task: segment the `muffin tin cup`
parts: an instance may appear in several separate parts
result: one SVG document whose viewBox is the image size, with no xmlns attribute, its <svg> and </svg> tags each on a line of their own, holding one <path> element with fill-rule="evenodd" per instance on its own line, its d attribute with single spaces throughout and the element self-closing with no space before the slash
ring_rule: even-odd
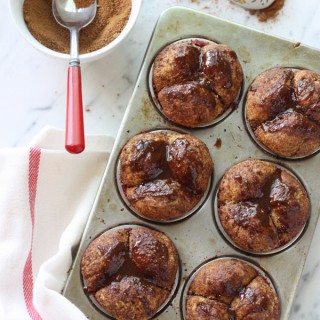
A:
<svg viewBox="0 0 320 320">
<path fill-rule="evenodd" d="M 292 156 L 292 157 L 280 155 L 271 150 L 257 138 L 248 120 L 246 115 L 247 103 L 246 103 L 248 91 L 252 83 L 255 80 L 256 76 L 249 85 L 244 95 L 243 104 L 243 120 L 246 126 L 246 129 L 251 138 L 256 144 L 259 148 L 260 148 L 266 153 L 270 154 L 271 156 L 285 160 L 302 160 L 316 155 L 320 151 L 320 147 L 311 153 L 303 156 Z M 282 66 L 277 66 L 279 67 L 294 70 L 300 70 L 305 69 L 307 68 L 299 67 L 292 67 L 284 65 L 280 65 Z M 268 70 L 268 69 L 264 70 L 260 73 L 260 74 Z M 311 71 L 316 72 L 310 69 L 308 69 Z M 271 69 L 273 68 L 268 68 Z"/>
<path fill-rule="evenodd" d="M 225 230 L 220 220 L 218 208 L 218 195 L 221 179 L 216 187 L 214 199 L 214 210 L 213 214 L 215 222 L 221 234 L 230 244 L 232 246 L 241 252 L 248 255 L 263 256 L 272 255 L 277 254 L 287 249 L 291 246 L 297 241 L 298 241 L 305 231 L 308 225 L 311 210 L 309 210 L 309 217 L 304 225 L 295 237 L 285 244 L 284 245 L 269 251 L 264 252 L 260 252 L 250 251 L 246 250 L 235 243 Z M 299 182 L 306 192 L 310 205 L 312 204 L 308 195 L 309 194 L 305 187 L 300 178 L 295 175 L 294 172 L 286 167 L 276 162 L 268 160 L 267 162 L 271 162 L 273 164 L 278 168 L 288 173 L 292 176 Z M 267 161 L 263 159 L 259 159 L 257 160 Z"/>
<path fill-rule="evenodd" d="M 290 320 L 290 312 L 295 294 L 319 215 L 319 184 L 317 174 L 320 160 L 319 155 L 294 161 L 280 160 L 259 148 L 248 133 L 242 115 L 243 95 L 238 107 L 228 117 L 211 127 L 183 130 L 195 136 L 207 145 L 214 163 L 214 175 L 212 179 L 212 186 L 205 201 L 197 211 L 186 219 L 175 223 L 158 224 L 148 221 L 142 223 L 147 227 L 154 228 L 165 233 L 173 242 L 178 252 L 181 263 L 181 278 L 176 294 L 163 312 L 154 318 L 161 320 L 177 320 L 182 319 L 180 302 L 183 288 L 192 270 L 213 257 L 232 256 L 251 261 L 270 275 L 281 299 L 281 320 Z M 185 8 L 175 7 L 163 13 L 159 19 L 148 47 L 134 91 L 126 110 L 118 135 L 94 203 L 77 252 L 63 294 L 83 312 L 90 319 L 102 320 L 107 319 L 92 304 L 83 292 L 80 274 L 80 263 L 84 250 L 95 236 L 108 228 L 124 224 L 142 224 L 141 218 L 133 214 L 123 201 L 117 187 L 115 170 L 120 152 L 125 143 L 136 134 L 161 128 L 180 132 L 182 128 L 168 121 L 160 114 L 150 96 L 148 78 L 151 65 L 160 49 L 179 38 L 186 38 L 193 34 L 229 45 L 237 54 L 245 74 L 244 93 L 255 77 L 266 69 L 281 65 L 294 65 L 313 70 L 320 70 L 319 51 L 302 45 L 297 46 L 293 43 L 210 15 Z M 236 163 L 248 159 L 262 159 L 275 162 L 287 168 L 298 176 L 307 190 L 311 205 L 311 211 L 308 226 L 298 240 L 281 252 L 271 255 L 250 255 L 233 247 L 221 234 L 213 219 L 215 188 L 227 169 Z"/>
<path fill-rule="evenodd" d="M 216 261 L 225 259 L 229 259 L 238 260 L 254 268 L 258 273 L 260 275 L 265 278 L 267 282 L 279 298 L 280 306 L 281 302 L 276 285 L 275 285 L 271 275 L 260 266 L 253 261 L 249 259 L 245 259 L 241 257 L 234 255 L 236 256 L 222 256 L 209 259 L 200 265 L 194 270 L 191 273 L 184 285 L 181 296 L 181 300 L 180 304 L 181 308 L 182 320 L 186 320 L 186 301 L 188 294 L 189 289 L 194 279 L 200 270 L 205 267 L 209 264 Z"/>
<path fill-rule="evenodd" d="M 177 293 L 177 289 L 181 280 L 181 265 L 178 252 L 177 251 L 178 257 L 178 267 L 174 285 L 172 289 L 170 294 L 166 300 L 160 307 L 155 315 L 156 316 L 162 313 L 168 305 L 176 294 Z M 137 228 L 141 228 L 141 227 L 150 229 L 158 232 L 160 231 L 152 227 L 141 224 L 121 224 L 121 225 L 110 228 L 97 235 L 96 236 L 95 238 L 91 240 L 91 242 L 93 241 L 100 236 L 111 232 L 128 228 L 132 229 Z M 110 319 L 114 319 L 111 315 L 107 313 L 107 311 L 103 309 L 101 305 L 100 305 L 92 294 L 88 295 L 86 294 L 88 299 L 91 303 L 93 307 L 105 317 Z M 86 283 L 81 274 L 80 276 L 83 290 L 85 291 L 84 288 L 86 287 Z"/>
<path fill-rule="evenodd" d="M 197 129 L 206 128 L 217 124 L 222 121 L 226 118 L 237 108 L 242 96 L 243 90 L 243 81 L 238 94 L 238 95 L 232 105 L 216 118 L 209 122 L 205 124 L 196 126 L 197 127 L 192 128 L 193 130 Z M 148 86 L 149 94 L 156 108 L 163 117 L 168 121 L 175 125 L 179 126 L 183 128 L 187 128 L 189 127 L 179 124 L 175 123 L 175 122 L 167 117 L 162 111 L 162 107 L 156 96 L 154 91 L 153 80 L 153 75 L 152 77 L 153 72 L 154 60 L 151 65 L 150 69 L 148 73 Z M 166 44 L 164 47 L 160 48 L 157 54 L 168 45 L 184 42 L 192 41 L 199 42 L 205 45 L 208 44 L 219 44 L 219 42 L 209 38 L 199 37 L 193 36 L 195 37 L 189 36 L 191 37 L 184 37 Z M 240 62 L 241 65 L 241 61 Z"/>
<path fill-rule="evenodd" d="M 179 217 L 175 219 L 169 220 L 157 220 L 149 218 L 144 216 L 135 208 L 131 205 L 124 193 L 120 179 L 120 160 L 118 160 L 116 167 L 116 182 L 119 193 L 124 203 L 131 212 L 143 220 L 158 224 L 166 224 L 178 222 L 183 220 L 196 213 L 200 209 L 202 205 L 205 201 L 211 189 L 212 183 L 212 175 L 209 180 L 207 188 L 203 195 L 197 204 L 190 210 L 185 213 Z M 184 134 L 187 132 L 169 130 L 163 129 L 159 129 L 157 130 L 153 130 L 142 133 L 154 133 L 161 132 L 177 134 Z M 214 174 L 214 167 L 213 169 L 213 176 Z"/>
</svg>

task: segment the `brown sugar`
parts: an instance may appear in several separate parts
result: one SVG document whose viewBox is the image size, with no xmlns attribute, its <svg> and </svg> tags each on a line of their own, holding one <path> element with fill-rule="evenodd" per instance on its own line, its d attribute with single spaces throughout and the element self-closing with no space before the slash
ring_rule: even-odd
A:
<svg viewBox="0 0 320 320">
<path fill-rule="evenodd" d="M 95 1 L 93 0 L 74 0 L 74 2 L 76 6 L 76 8 L 86 8 L 92 5 L 92 3 L 93 5 Z"/>
<path fill-rule="evenodd" d="M 258 18 L 260 22 L 267 22 L 268 20 L 272 20 L 276 18 L 278 15 L 281 9 L 283 8 L 285 0 L 276 0 L 273 4 L 266 8 L 261 10 L 251 10 L 249 11 L 251 15 L 256 15 Z"/>
<path fill-rule="evenodd" d="M 131 0 L 98 0 L 98 5 L 96 17 L 90 25 L 80 31 L 79 44 L 79 51 L 81 54 L 91 52 L 100 49 L 115 39 L 119 35 L 126 25 L 130 15 L 131 9 Z M 25 0 L 23 7 L 24 18 L 28 28 L 32 35 L 41 43 L 45 46 L 57 52 L 66 53 L 70 53 L 70 37 L 69 30 L 59 25 L 55 20 L 52 13 L 52 0 Z M 91 0 L 77 0 L 77 5 L 87 5 Z"/>
</svg>

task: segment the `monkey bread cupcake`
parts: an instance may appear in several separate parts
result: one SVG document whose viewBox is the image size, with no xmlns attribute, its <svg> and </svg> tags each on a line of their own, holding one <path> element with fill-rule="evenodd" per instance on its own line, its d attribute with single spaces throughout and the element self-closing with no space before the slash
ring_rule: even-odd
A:
<svg viewBox="0 0 320 320">
<path fill-rule="evenodd" d="M 224 320 L 240 320 L 244 319 L 257 320 L 278 320 L 280 316 L 280 302 L 277 294 L 270 282 L 266 277 L 255 268 L 249 264 L 241 260 L 233 258 L 224 258 L 214 260 L 206 264 L 197 271 L 188 289 L 185 306 L 185 320 L 207 320 L 211 319 Z"/>
<path fill-rule="evenodd" d="M 94 298 L 102 310 L 111 316 L 119 320 L 128 320 L 135 319 L 146 320 L 152 318 L 169 298 L 174 288 L 178 271 L 178 255 L 172 242 L 164 233 L 140 226 L 133 228 L 126 227 L 109 231 L 101 235 L 91 242 L 83 254 L 81 265 L 81 272 L 85 286 L 86 293 Z"/>
<path fill-rule="evenodd" d="M 224 231 L 233 243 L 238 247 L 246 251 L 254 253 L 267 253 L 280 249 L 294 240 L 302 231 L 305 226 L 309 216 L 310 204 L 308 196 L 304 187 L 292 174 L 270 162 L 258 160 L 246 160 L 235 165 L 228 170 L 224 175 L 219 186 L 217 196 L 217 202 L 218 218 Z"/>
<path fill-rule="evenodd" d="M 285 158 L 301 158 L 312 154 L 320 149 L 320 76 L 309 70 L 300 70 L 288 68 L 273 68 L 258 75 L 249 88 L 246 103 L 246 119 L 256 140 L 270 152 Z"/>
<path fill-rule="evenodd" d="M 172 221 L 180 218 L 194 209 L 200 202 L 203 198 L 209 186 L 209 182 L 213 171 L 213 163 L 210 154 L 206 145 L 197 138 L 191 135 L 162 131 L 156 131 L 154 132 L 142 133 L 135 136 L 125 145 L 121 152 L 119 162 L 119 181 L 120 187 L 126 200 L 136 213 L 145 218 L 157 221 Z"/>
<path fill-rule="evenodd" d="M 173 43 L 164 48 L 156 57 L 153 65 L 152 76 L 152 84 L 154 93 L 160 107 L 161 112 L 170 120 L 180 125 L 193 128 L 210 124 L 222 114 L 229 109 L 231 110 L 239 95 L 243 79 L 243 75 L 242 68 L 235 52 L 228 46 L 224 44 L 217 44 L 203 40 L 187 40 Z"/>
</svg>

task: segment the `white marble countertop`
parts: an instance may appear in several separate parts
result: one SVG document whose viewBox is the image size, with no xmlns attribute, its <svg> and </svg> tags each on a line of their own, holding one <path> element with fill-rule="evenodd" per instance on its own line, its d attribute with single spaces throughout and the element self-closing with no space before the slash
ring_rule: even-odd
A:
<svg viewBox="0 0 320 320">
<path fill-rule="evenodd" d="M 163 10 L 172 6 L 185 6 L 203 11 L 260 30 L 320 49 L 320 32 L 319 28 L 320 12 L 320 2 L 316 0 L 303 1 L 299 0 L 286 0 L 285 5 L 276 19 L 263 23 L 247 11 L 225 0 L 144 0 L 142 6 L 139 18 L 133 30 L 124 43 L 108 56 L 98 61 L 82 65 L 83 85 L 83 95 L 85 111 L 85 133 L 116 135 L 133 89 L 146 48 L 157 19 Z M 0 13 L 0 76 L 1 107 L 2 113 L 0 120 L 0 148 L 21 146 L 28 142 L 40 129 L 46 125 L 64 128 L 65 120 L 65 99 L 66 89 L 65 82 L 67 63 L 44 55 L 37 51 L 26 42 L 19 33 L 10 16 L 7 4 L 2 3 Z M 318 224 L 297 293 L 290 320 L 315 320 L 320 319 L 320 253 L 316 245 L 320 242 L 320 224 Z"/>
</svg>

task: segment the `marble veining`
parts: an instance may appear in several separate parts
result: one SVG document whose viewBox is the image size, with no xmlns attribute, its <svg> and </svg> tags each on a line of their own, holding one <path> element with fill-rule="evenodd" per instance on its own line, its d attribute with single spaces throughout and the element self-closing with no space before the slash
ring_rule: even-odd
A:
<svg viewBox="0 0 320 320">
<path fill-rule="evenodd" d="M 142 8 L 137 22 L 129 37 L 114 52 L 98 61 L 82 65 L 85 131 L 91 134 L 105 134 L 116 136 L 123 115 L 133 90 L 142 60 L 157 19 L 162 11 L 176 5 L 189 7 L 294 41 L 320 49 L 320 34 L 319 30 L 320 4 L 319 0 L 286 0 L 284 7 L 276 19 L 262 23 L 254 15 L 227 0 L 145 0 L 142 4 Z M 66 71 L 67 63 L 44 55 L 33 48 L 20 35 L 10 16 L 7 3 L 3 3 L 0 12 L 1 29 L 0 36 L 0 82 L 1 98 L 0 102 L 2 113 L 0 119 L 0 148 L 21 146 L 27 143 L 43 126 L 48 125 L 64 128 L 65 120 Z M 295 299 L 290 320 L 320 320 L 320 254 L 318 248 L 320 241 L 320 224 L 318 224 Z"/>
</svg>

